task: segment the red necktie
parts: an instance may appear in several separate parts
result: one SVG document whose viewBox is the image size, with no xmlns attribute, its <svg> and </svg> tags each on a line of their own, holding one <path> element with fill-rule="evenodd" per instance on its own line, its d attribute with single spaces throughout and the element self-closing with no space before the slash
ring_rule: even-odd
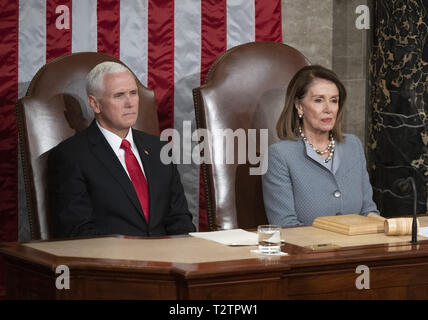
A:
<svg viewBox="0 0 428 320">
<path fill-rule="evenodd" d="M 147 222 L 149 221 L 149 201 L 148 188 L 146 179 L 136 158 L 130 147 L 130 142 L 123 138 L 120 148 L 125 150 L 125 161 L 128 172 L 135 190 L 137 194 L 143 211 Z"/>
</svg>

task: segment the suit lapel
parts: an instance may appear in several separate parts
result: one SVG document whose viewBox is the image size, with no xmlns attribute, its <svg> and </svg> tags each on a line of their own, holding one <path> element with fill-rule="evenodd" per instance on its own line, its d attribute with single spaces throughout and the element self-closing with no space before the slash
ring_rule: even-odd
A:
<svg viewBox="0 0 428 320">
<path fill-rule="evenodd" d="M 334 153 L 333 165 L 332 170 L 333 174 L 336 174 L 341 162 L 342 153 L 343 149 L 343 143 L 336 143 Z"/>
<path fill-rule="evenodd" d="M 115 179 L 124 191 L 130 200 L 142 216 L 144 221 L 144 215 L 136 193 L 131 181 L 123 168 L 123 167 L 116 155 L 99 129 L 96 124 L 94 120 L 88 129 L 88 140 L 92 146 L 92 150 L 94 155 L 106 168 L 109 172 Z"/>
</svg>

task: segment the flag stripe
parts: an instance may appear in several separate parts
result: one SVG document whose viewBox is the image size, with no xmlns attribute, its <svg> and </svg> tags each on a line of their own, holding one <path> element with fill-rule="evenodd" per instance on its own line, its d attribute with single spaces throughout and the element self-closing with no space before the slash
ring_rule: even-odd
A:
<svg viewBox="0 0 428 320">
<path fill-rule="evenodd" d="M 29 83 L 36 73 L 46 62 L 46 5 L 45 1 L 33 0 L 20 0 L 19 19 L 19 37 L 18 66 L 19 96 L 24 96 L 29 84 Z"/>
<path fill-rule="evenodd" d="M 97 5 L 97 44 L 98 52 L 102 52 L 110 55 L 115 57 L 119 59 L 120 57 L 120 1 L 110 0 L 98 0 Z"/>
<path fill-rule="evenodd" d="M 72 0 L 46 0 L 46 62 L 48 62 L 54 58 L 63 55 L 71 53 L 71 40 L 72 36 L 71 31 L 72 17 Z"/>
<path fill-rule="evenodd" d="M 172 128 L 174 124 L 174 109 L 173 111 L 174 93 L 174 1 L 166 0 L 149 0 L 148 13 L 148 86 L 154 90 L 158 105 L 158 113 L 160 130 L 167 128 Z"/>
<path fill-rule="evenodd" d="M 202 45 L 201 52 L 201 85 L 205 82 L 206 75 L 211 65 L 221 53 L 225 51 L 227 47 L 226 30 L 227 23 L 226 22 L 226 0 L 202 0 L 201 5 L 201 18 L 202 22 L 201 27 L 201 41 Z"/>
<path fill-rule="evenodd" d="M 0 156 L 2 160 L 0 163 L 0 184 L 1 188 L 0 197 L 0 241 L 17 241 L 17 217 L 16 213 L 17 205 L 17 183 L 16 179 L 17 165 L 17 146 L 16 142 L 17 136 L 16 120 L 14 106 L 18 92 L 17 84 L 18 38 L 18 1 L 9 1 L 3 4 L 0 16 L 0 61 L 2 61 L 0 66 Z"/>
<path fill-rule="evenodd" d="M 97 52 L 97 0 L 72 0 L 72 52 Z"/>
<path fill-rule="evenodd" d="M 147 51 L 148 41 L 147 37 L 148 25 L 148 0 L 138 0 L 136 1 L 121 1 L 120 10 L 121 10 L 120 37 L 120 58 L 136 75 L 139 80 L 147 87 Z"/>
<path fill-rule="evenodd" d="M 254 1 L 242 0 L 227 0 L 227 50 L 233 47 L 244 43 L 251 42 L 255 41 L 255 12 Z"/>
<path fill-rule="evenodd" d="M 0 157 L 0 184 L 1 188 L 0 197 L 0 242 L 14 242 L 18 240 L 18 202 L 17 195 L 18 191 L 17 174 L 18 167 L 17 160 L 17 136 L 16 119 L 14 109 L 14 104 L 17 98 L 18 92 L 18 81 L 17 77 L 18 61 L 18 32 L 19 10 L 19 0 L 4 2 L 0 12 L 0 61 L 3 61 L 0 65 Z M 4 287 L 3 264 L 0 264 L 0 299 L 4 296 L 5 292 Z"/>
<path fill-rule="evenodd" d="M 255 2 L 255 41 L 267 41 L 282 42 L 282 33 L 281 28 L 282 24 L 281 17 L 281 1 L 254 0 Z"/>
<path fill-rule="evenodd" d="M 194 111 L 192 89 L 200 85 L 201 45 L 201 0 L 180 0 L 175 2 L 174 47 L 174 128 L 181 133 L 183 132 L 183 121 L 191 121 L 191 129 L 192 133 L 196 129 Z M 185 164 L 177 166 L 178 168 L 188 204 L 189 210 L 192 213 L 194 225 L 198 227 L 199 215 L 199 166 L 195 164 Z M 187 135 L 181 134 L 182 152 L 182 159 L 191 160 L 191 152 L 196 146 L 197 141 L 191 141 L 191 135 Z"/>
</svg>

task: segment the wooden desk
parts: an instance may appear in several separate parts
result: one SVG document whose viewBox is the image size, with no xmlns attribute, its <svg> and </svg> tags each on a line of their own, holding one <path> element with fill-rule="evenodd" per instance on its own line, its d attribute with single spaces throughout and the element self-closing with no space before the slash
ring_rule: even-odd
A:
<svg viewBox="0 0 428 320">
<path fill-rule="evenodd" d="M 410 245 L 410 237 L 393 238 L 384 236 L 378 243 L 359 246 L 352 245 L 351 237 L 331 233 L 332 239 L 343 239 L 345 246 L 337 249 L 313 250 L 291 243 L 303 241 L 304 245 L 319 243 L 319 239 L 326 239 L 322 234 L 329 231 L 307 229 L 312 227 L 282 229 L 282 234 L 287 242 L 283 249 L 289 255 L 278 257 L 262 257 L 248 251 L 255 247 L 229 247 L 211 241 L 188 237 L 176 237 L 160 239 L 110 237 L 61 241 L 20 243 L 4 243 L 0 245 L 0 253 L 3 259 L 5 270 L 6 293 L 8 299 L 221 299 L 428 299 L 428 240 L 422 240 L 416 245 Z M 55 284 L 58 275 L 54 272 L 59 265 L 67 265 L 70 271 L 70 289 L 57 290 Z M 355 271 L 360 264 L 369 267 L 370 289 L 357 289 L 356 281 L 360 274 Z M 368 235 L 352 238 L 359 243 L 370 243 Z M 428 226 L 428 217 L 423 217 L 421 225 Z M 306 236 L 316 234 L 311 240 Z"/>
</svg>

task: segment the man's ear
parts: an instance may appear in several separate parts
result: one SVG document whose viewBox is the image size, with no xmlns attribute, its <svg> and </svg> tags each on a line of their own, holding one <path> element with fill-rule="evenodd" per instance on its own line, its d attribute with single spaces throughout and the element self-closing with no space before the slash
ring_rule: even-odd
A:
<svg viewBox="0 0 428 320">
<path fill-rule="evenodd" d="M 92 110 L 93 110 L 94 114 L 99 114 L 101 112 L 100 105 L 98 99 L 94 96 L 92 95 L 88 95 L 88 103 Z"/>
</svg>

